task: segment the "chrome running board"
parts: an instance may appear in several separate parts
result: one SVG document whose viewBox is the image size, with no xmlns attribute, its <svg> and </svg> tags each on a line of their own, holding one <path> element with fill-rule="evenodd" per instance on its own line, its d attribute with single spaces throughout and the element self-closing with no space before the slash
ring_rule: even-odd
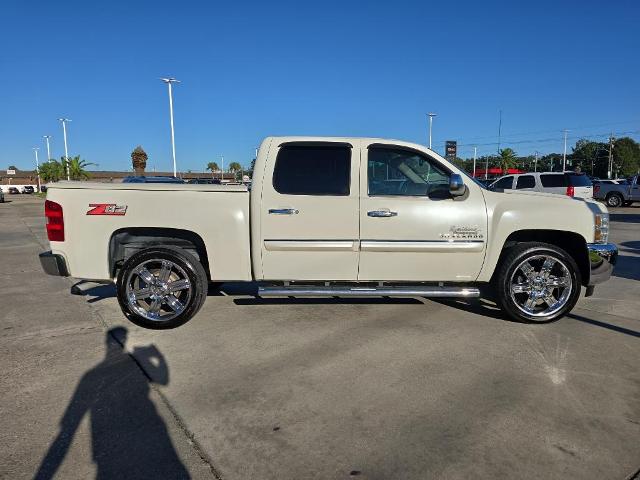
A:
<svg viewBox="0 0 640 480">
<path fill-rule="evenodd" d="M 258 296 L 264 297 L 275 296 L 309 297 L 336 296 L 340 297 L 344 296 L 363 297 L 381 296 L 392 297 L 412 297 L 414 296 L 432 298 L 465 298 L 480 297 L 480 292 L 478 288 L 464 287 L 414 286 L 416 287 L 375 287 L 321 286 L 262 286 L 258 288 Z"/>
</svg>

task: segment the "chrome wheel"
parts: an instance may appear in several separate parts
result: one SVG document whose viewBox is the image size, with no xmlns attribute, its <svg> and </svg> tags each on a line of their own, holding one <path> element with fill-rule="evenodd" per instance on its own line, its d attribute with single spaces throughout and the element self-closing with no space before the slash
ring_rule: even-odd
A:
<svg viewBox="0 0 640 480">
<path fill-rule="evenodd" d="M 524 260 L 514 269 L 509 282 L 511 298 L 516 307 L 528 316 L 539 317 L 544 317 L 552 315 L 562 309 L 570 299 L 573 287 L 572 275 L 563 261 L 549 255 L 534 255 Z"/>
<path fill-rule="evenodd" d="M 141 263 L 131 270 L 126 279 L 126 301 L 131 310 L 147 320 L 162 322 L 170 320 L 181 314 L 185 309 L 192 297 L 192 284 L 185 270 L 174 262 L 164 259 L 150 259 Z"/>
</svg>

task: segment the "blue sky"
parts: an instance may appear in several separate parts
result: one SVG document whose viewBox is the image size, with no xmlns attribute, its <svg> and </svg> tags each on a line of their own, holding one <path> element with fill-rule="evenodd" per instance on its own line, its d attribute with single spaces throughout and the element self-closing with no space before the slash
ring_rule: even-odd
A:
<svg viewBox="0 0 640 480">
<path fill-rule="evenodd" d="M 460 156 L 471 156 L 476 143 L 480 154 L 496 151 L 499 109 L 503 112 L 503 145 L 512 147 L 519 153 L 562 151 L 562 128 L 572 129 L 568 138 L 617 132 L 640 139 L 640 4 L 636 1 L 537 1 L 533 2 L 423 1 L 255 2 L 77 1 L 4 1 L 0 20 L 0 110 L 0 169 L 10 164 L 32 169 L 34 145 L 40 147 L 41 158 L 46 157 L 42 135 L 52 134 L 53 156 L 63 156 L 62 130 L 57 118 L 65 116 L 74 120 L 69 126 L 69 153 L 99 164 L 100 169 L 130 168 L 130 151 L 140 143 L 149 155 L 149 167 L 170 170 L 171 157 L 166 86 L 157 78 L 170 75 L 183 81 L 174 90 L 177 158 L 180 170 L 198 170 L 224 153 L 226 162 L 248 163 L 263 136 L 300 134 L 389 137 L 427 143 L 427 111 L 439 113 L 434 123 L 434 148 L 442 153 L 444 140 L 458 139 Z"/>
</svg>

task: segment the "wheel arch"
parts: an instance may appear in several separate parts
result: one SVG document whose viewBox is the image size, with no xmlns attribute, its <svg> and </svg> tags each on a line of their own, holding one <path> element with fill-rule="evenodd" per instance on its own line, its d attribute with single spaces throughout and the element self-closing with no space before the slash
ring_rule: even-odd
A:
<svg viewBox="0 0 640 480">
<path fill-rule="evenodd" d="M 588 285 L 590 274 L 590 265 L 588 255 L 587 243 L 584 237 L 577 233 L 569 231 L 536 229 L 525 229 L 512 232 L 506 239 L 503 245 L 500 256 L 495 266 L 492 276 L 492 280 L 494 275 L 509 249 L 515 245 L 526 242 L 540 242 L 550 244 L 561 248 L 569 254 L 575 261 L 580 271 L 582 284 L 584 286 Z"/>
<path fill-rule="evenodd" d="M 189 252 L 200 261 L 207 275 L 209 281 L 211 277 L 210 261 L 205 244 L 201 236 L 192 231 L 181 229 L 150 227 L 131 227 L 115 230 L 109 240 L 109 271 L 113 279 L 119 268 L 127 259 L 140 250 L 155 246 L 171 246 L 181 248 Z"/>
</svg>

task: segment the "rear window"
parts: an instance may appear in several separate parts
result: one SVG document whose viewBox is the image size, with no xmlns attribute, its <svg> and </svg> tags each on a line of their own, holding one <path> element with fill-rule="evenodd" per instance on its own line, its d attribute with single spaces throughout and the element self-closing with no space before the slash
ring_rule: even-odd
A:
<svg viewBox="0 0 640 480">
<path fill-rule="evenodd" d="M 350 172 L 351 148 L 342 145 L 338 146 L 328 144 L 324 145 L 303 146 L 297 145 L 285 145 L 279 150 L 274 169 L 273 180 L 273 185 L 277 193 L 295 195 L 315 195 L 348 196 L 350 192 Z"/>
<path fill-rule="evenodd" d="M 516 189 L 533 188 L 535 188 L 535 180 L 534 176 L 530 175 L 527 175 L 523 176 L 519 176 L 517 180 L 516 187 Z"/>
<path fill-rule="evenodd" d="M 565 174 L 568 179 L 570 185 L 576 187 L 583 187 L 592 186 L 592 182 L 586 174 Z"/>
<path fill-rule="evenodd" d="M 548 188 L 560 187 L 564 187 L 568 186 L 567 180 L 564 174 L 559 173 L 557 174 L 542 174 L 540 177 L 542 186 Z"/>
</svg>

